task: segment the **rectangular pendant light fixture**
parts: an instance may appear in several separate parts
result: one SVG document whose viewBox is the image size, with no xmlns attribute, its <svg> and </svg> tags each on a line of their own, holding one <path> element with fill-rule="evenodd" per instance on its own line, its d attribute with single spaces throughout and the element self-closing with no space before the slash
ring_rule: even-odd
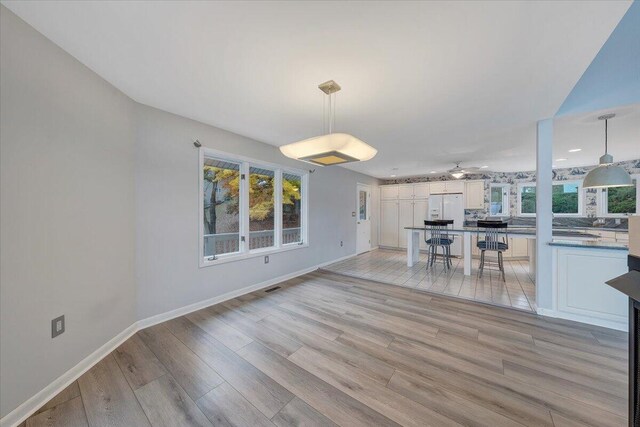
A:
<svg viewBox="0 0 640 427">
<path fill-rule="evenodd" d="M 297 142 L 281 146 L 280 151 L 287 157 L 311 163 L 322 166 L 327 166 L 369 160 L 377 154 L 377 150 L 359 139 L 349 134 L 343 133 L 332 133 L 335 113 L 335 108 L 332 108 L 332 102 L 335 95 L 341 88 L 335 81 L 331 80 L 319 85 L 319 89 L 327 95 L 329 103 L 328 134 L 322 135 Z"/>
</svg>

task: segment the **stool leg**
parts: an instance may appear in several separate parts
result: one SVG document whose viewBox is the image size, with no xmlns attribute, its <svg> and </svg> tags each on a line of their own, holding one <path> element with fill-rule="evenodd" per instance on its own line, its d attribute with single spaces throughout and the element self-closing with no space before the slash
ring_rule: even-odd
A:
<svg viewBox="0 0 640 427">
<path fill-rule="evenodd" d="M 502 280 L 506 282 L 505 272 L 503 262 L 503 258 L 502 253 L 500 250 L 498 253 L 499 268 L 502 274 Z"/>
<path fill-rule="evenodd" d="M 479 269 L 479 277 L 482 277 L 484 265 L 485 252 L 483 249 L 481 252 L 480 266 Z"/>
</svg>

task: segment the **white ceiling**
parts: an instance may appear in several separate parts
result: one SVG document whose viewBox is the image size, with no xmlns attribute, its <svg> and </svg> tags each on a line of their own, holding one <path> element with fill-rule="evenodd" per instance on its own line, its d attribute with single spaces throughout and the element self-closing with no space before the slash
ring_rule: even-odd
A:
<svg viewBox="0 0 640 427">
<path fill-rule="evenodd" d="M 552 117 L 629 7 L 630 1 L 480 2 L 234 2 L 1 1 L 7 7 L 97 73 L 137 101 L 275 145 L 279 145 L 314 136 L 321 132 L 322 100 L 317 84 L 332 78 L 342 85 L 337 104 L 337 130 L 355 135 L 380 150 L 375 159 L 347 167 L 378 177 L 414 175 L 452 167 L 455 160 L 463 160 L 462 165 L 487 165 L 496 172 L 535 169 L 535 122 L 540 118 Z M 602 131 L 596 125 L 569 118 L 566 126 L 577 131 L 566 137 L 559 131 L 558 147 L 578 145 L 585 150 L 574 160 L 592 165 L 600 155 Z M 611 148 L 617 160 L 638 157 L 637 140 Z M 593 147 L 585 142 L 594 135 Z"/>
</svg>

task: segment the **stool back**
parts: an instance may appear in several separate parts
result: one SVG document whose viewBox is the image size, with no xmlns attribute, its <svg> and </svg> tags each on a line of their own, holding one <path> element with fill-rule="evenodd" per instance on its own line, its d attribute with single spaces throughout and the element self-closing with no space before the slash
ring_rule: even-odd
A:
<svg viewBox="0 0 640 427">
<path fill-rule="evenodd" d="M 507 228 L 507 223 L 500 221 L 478 220 L 477 225 L 478 229 L 477 234 L 477 242 L 484 242 L 484 250 L 495 251 L 503 250 L 508 239 Z M 482 232 L 484 234 L 484 238 L 480 237 Z"/>
<path fill-rule="evenodd" d="M 455 222 L 452 220 L 424 220 L 425 230 L 424 238 L 426 243 L 430 240 L 436 244 L 450 240 L 448 232 L 448 226 L 453 224 Z"/>
</svg>

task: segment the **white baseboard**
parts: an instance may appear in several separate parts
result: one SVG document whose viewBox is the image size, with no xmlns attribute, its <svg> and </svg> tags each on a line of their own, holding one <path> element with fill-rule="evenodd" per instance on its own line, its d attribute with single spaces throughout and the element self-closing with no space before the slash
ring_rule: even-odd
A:
<svg viewBox="0 0 640 427">
<path fill-rule="evenodd" d="M 54 397 L 115 349 L 137 332 L 137 322 L 125 329 L 55 380 L 35 395 L 19 406 L 0 420 L 0 427 L 16 426 L 20 424 L 46 403 Z"/>
<path fill-rule="evenodd" d="M 601 319 L 558 311 L 550 309 L 541 308 L 537 308 L 537 312 L 539 315 L 584 323 L 607 328 L 628 332 L 628 324 L 609 320 Z"/>
<path fill-rule="evenodd" d="M 173 319 L 209 306 L 217 304 L 273 285 L 311 272 L 330 264 L 356 256 L 351 254 L 346 256 L 319 264 L 233 291 L 218 296 L 143 319 L 136 322 L 128 327 L 77 364 L 36 394 L 15 409 L 0 420 L 0 427 L 13 427 L 19 425 L 41 407 L 124 342 L 139 330 Z"/>
</svg>

